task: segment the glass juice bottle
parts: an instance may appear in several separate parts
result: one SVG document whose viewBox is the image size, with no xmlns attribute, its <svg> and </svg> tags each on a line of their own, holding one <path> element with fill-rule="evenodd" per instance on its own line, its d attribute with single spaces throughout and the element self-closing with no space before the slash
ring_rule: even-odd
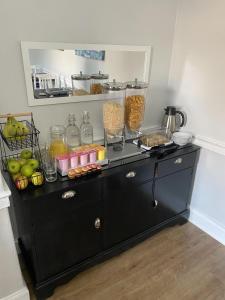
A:
<svg viewBox="0 0 225 300">
<path fill-rule="evenodd" d="M 80 146 L 80 131 L 77 125 L 76 124 L 76 119 L 74 114 L 69 114 L 68 119 L 68 125 L 66 129 L 66 140 L 69 152 L 75 150 L 76 147 Z"/>
<path fill-rule="evenodd" d="M 93 142 L 93 127 L 90 123 L 89 119 L 90 119 L 89 113 L 88 111 L 84 111 L 83 114 L 83 121 L 80 128 L 81 140 L 81 144 L 92 144 Z"/>
<path fill-rule="evenodd" d="M 51 155 L 55 157 L 59 155 L 63 155 L 67 153 L 67 148 L 65 138 L 65 130 L 64 126 L 59 125 L 55 125 L 51 127 L 50 126 L 49 144 L 49 152 L 51 152 Z"/>
</svg>

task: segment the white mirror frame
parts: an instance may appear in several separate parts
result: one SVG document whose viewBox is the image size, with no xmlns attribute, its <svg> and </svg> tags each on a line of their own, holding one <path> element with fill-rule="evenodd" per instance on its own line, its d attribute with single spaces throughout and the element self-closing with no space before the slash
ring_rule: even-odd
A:
<svg viewBox="0 0 225 300">
<path fill-rule="evenodd" d="M 71 50 L 75 49 L 88 50 L 106 50 L 137 51 L 141 51 L 145 52 L 145 59 L 144 74 L 143 78 L 145 82 L 149 82 L 150 67 L 151 57 L 151 46 L 142 46 L 120 45 L 116 45 L 86 44 L 82 44 L 60 43 L 38 42 L 33 42 L 21 41 L 21 46 L 24 68 L 26 86 L 27 92 L 28 102 L 28 106 L 34 106 L 47 105 L 69 103 L 74 102 L 97 101 L 102 101 L 107 99 L 107 94 L 96 95 L 61 97 L 53 98 L 49 98 L 35 99 L 33 92 L 31 75 L 30 70 L 30 66 L 29 49 L 60 49 Z"/>
</svg>

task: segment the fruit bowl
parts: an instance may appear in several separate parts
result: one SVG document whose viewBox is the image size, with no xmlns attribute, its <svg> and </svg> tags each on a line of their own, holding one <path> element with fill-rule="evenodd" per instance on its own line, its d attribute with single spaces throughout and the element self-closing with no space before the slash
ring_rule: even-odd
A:
<svg viewBox="0 0 225 300">
<path fill-rule="evenodd" d="M 0 123 L 0 134 L 5 143 L 9 149 L 9 150 L 13 151 L 33 147 L 37 145 L 37 138 L 36 138 L 39 134 L 40 132 L 35 128 L 33 124 L 26 120 L 22 120 L 20 121 L 16 121 Z"/>
</svg>

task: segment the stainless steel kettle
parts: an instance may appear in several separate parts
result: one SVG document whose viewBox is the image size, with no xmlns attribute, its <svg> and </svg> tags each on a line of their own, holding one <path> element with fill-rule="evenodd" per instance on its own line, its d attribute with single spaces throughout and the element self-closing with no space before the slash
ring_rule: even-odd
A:
<svg viewBox="0 0 225 300">
<path fill-rule="evenodd" d="M 183 112 L 177 110 L 175 106 L 168 106 L 165 109 L 164 108 L 165 112 L 162 123 L 162 128 L 164 128 L 168 134 L 171 134 L 176 131 L 180 129 L 179 128 L 184 126 L 185 121 L 185 117 Z"/>
</svg>

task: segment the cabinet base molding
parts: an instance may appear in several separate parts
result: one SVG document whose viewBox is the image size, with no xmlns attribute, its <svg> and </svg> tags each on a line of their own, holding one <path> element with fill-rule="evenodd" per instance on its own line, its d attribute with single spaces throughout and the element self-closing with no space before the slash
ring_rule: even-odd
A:
<svg viewBox="0 0 225 300">
<path fill-rule="evenodd" d="M 54 293 L 54 289 L 58 286 L 66 283 L 79 273 L 85 270 L 114 256 L 118 255 L 122 252 L 134 246 L 155 234 L 161 230 L 167 227 L 177 225 L 182 225 L 188 222 L 189 215 L 190 213 L 188 209 L 172 218 L 161 223 L 131 238 L 118 244 L 111 248 L 106 250 L 91 258 L 86 260 L 79 264 L 67 269 L 66 271 L 56 275 L 41 283 L 34 285 L 34 289 L 38 300 L 43 300 L 50 296 Z M 27 265 L 29 268 L 29 260 L 26 256 L 26 252 L 23 251 L 23 246 L 20 241 L 21 252 L 22 252 Z"/>
<path fill-rule="evenodd" d="M 225 228 L 219 224 L 214 220 L 211 219 L 207 216 L 197 211 L 198 210 L 191 209 L 190 212 L 190 216 L 189 221 L 211 236 L 216 240 L 225 245 Z"/>
</svg>

